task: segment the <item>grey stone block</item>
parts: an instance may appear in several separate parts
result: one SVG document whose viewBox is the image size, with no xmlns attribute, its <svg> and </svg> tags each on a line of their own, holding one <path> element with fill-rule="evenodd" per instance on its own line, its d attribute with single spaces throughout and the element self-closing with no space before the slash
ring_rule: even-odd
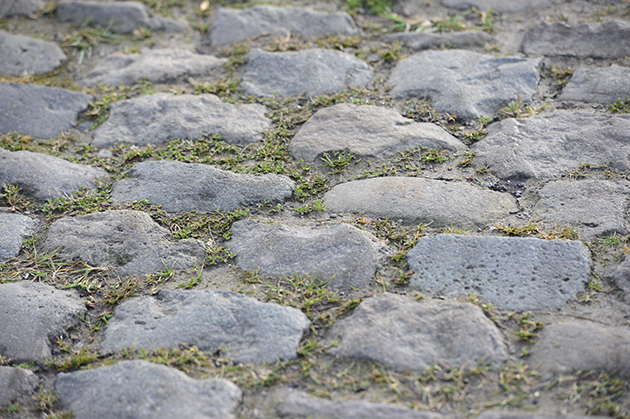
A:
<svg viewBox="0 0 630 419">
<path fill-rule="evenodd" d="M 442 4 L 447 7 L 451 7 L 459 9 L 467 9 L 472 7 L 476 7 L 480 10 L 485 10 L 492 9 L 499 12 L 504 12 L 511 13 L 524 11 L 528 9 L 540 8 L 549 5 L 548 0 L 443 0 Z"/>
<path fill-rule="evenodd" d="M 609 67 L 597 68 L 579 68 L 576 70 L 559 97 L 560 100 L 577 101 L 591 103 L 600 103 L 609 104 L 614 103 L 619 99 L 623 100 L 630 97 L 630 68 L 622 67 L 614 64 Z"/>
<path fill-rule="evenodd" d="M 5 74 L 11 76 L 26 74 L 40 74 L 49 73 L 68 59 L 59 46 L 55 43 L 20 35 L 15 35 L 4 31 L 0 31 L 0 56 L 2 56 L 0 63 L 0 74 Z"/>
<path fill-rule="evenodd" d="M 477 295 L 501 309 L 521 311 L 560 307 L 583 291 L 585 283 L 590 279 L 591 258 L 589 249 L 580 241 L 545 240 L 534 238 L 515 238 L 484 236 L 450 235 L 440 235 L 420 238 L 414 248 L 409 251 L 407 259 L 410 270 L 414 271 L 409 285 L 429 294 L 453 297 L 465 297 L 469 295 Z"/>
<path fill-rule="evenodd" d="M 6 259 L 17 256 L 21 249 L 23 240 L 33 234 L 37 222 L 29 217 L 22 214 L 0 211 L 0 263 Z"/>
<path fill-rule="evenodd" d="M 0 18 L 8 18 L 14 16 L 25 16 L 30 17 L 36 15 L 40 6 L 44 4 L 44 0 L 0 0 Z"/>
<path fill-rule="evenodd" d="M 452 48 L 462 49 L 475 48 L 483 48 L 488 44 L 496 44 L 497 40 L 492 36 L 485 32 L 472 30 L 472 31 L 436 33 L 395 32 L 385 35 L 382 39 L 387 42 L 397 41 L 402 43 L 409 48 L 415 51 L 421 51 L 429 49 Z"/>
<path fill-rule="evenodd" d="M 35 390 L 35 389 L 39 383 L 37 376 L 30 370 L 5 366 L 0 366 L 0 408 L 9 406 L 21 396 L 28 394 Z"/>
</svg>

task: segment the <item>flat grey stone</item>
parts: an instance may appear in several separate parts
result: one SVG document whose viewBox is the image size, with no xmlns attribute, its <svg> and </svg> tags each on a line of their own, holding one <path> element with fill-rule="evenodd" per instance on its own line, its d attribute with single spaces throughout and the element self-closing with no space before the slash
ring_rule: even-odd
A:
<svg viewBox="0 0 630 419">
<path fill-rule="evenodd" d="M 296 358 L 300 340 L 310 325 L 308 318 L 300 310 L 271 303 L 262 303 L 255 299 L 228 291 L 200 291 L 164 290 L 156 297 L 141 297 L 126 301 L 116 308 L 114 315 L 110 320 L 101 347 L 101 352 L 108 354 L 130 348 L 141 349 L 172 348 L 182 344 L 193 345 L 204 351 L 214 352 L 221 351 L 228 357 L 236 362 L 274 363 L 278 360 L 288 360 Z"/>
<path fill-rule="evenodd" d="M 487 411 L 482 413 L 477 417 L 480 419 L 592 419 L 598 416 L 584 416 L 572 414 L 560 415 L 552 415 L 536 413 L 522 412 L 500 411 Z"/>
<path fill-rule="evenodd" d="M 472 7 L 476 7 L 481 10 L 485 10 L 492 9 L 499 12 L 517 12 L 549 5 L 548 0 L 442 0 L 442 4 L 447 7 L 451 7 L 459 9 L 468 9 Z"/>
<path fill-rule="evenodd" d="M 14 131 L 34 137 L 46 139 L 53 138 L 62 132 L 74 127 L 79 113 L 86 110 L 92 97 L 84 93 L 51 87 L 28 84 L 17 84 L 0 82 L 0 95 L 3 99 L 0 103 L 0 134 L 5 134 Z"/>
<path fill-rule="evenodd" d="M 239 388 L 232 382 L 222 379 L 195 380 L 181 371 L 166 366 L 140 360 L 122 361 L 110 366 L 101 367 L 94 369 L 59 374 L 55 382 L 56 391 L 59 396 L 60 405 L 65 409 L 71 411 L 76 419 L 151 419 L 155 418 L 166 419 L 176 418 L 189 419 L 231 419 L 235 417 L 234 411 L 239 404 L 242 394 Z"/>
<path fill-rule="evenodd" d="M 363 180 L 353 181 L 335 186 L 328 192 L 324 194 L 324 204 L 329 211 L 340 213 L 358 213 L 379 217 L 388 217 L 395 220 L 400 219 L 412 223 L 430 223 L 434 227 L 439 227 L 455 225 L 464 227 L 479 226 L 495 221 L 512 212 L 516 212 L 518 207 L 514 198 L 507 194 L 482 189 L 466 183 L 407 177 L 382 177 Z"/>
<path fill-rule="evenodd" d="M 379 419 L 436 419 L 442 416 L 431 412 L 413 410 L 400 406 L 360 401 L 335 401 L 309 395 L 301 391 L 285 391 L 278 395 L 282 400 L 276 408 L 277 414 L 284 419 L 358 419 L 362 418 Z"/>
<path fill-rule="evenodd" d="M 135 30 L 143 27 L 158 31 L 182 32 L 186 26 L 176 21 L 158 16 L 150 17 L 144 4 L 132 1 L 103 2 L 93 1 L 62 1 L 57 4 L 56 15 L 60 22 L 82 25 L 88 20 L 104 28 L 108 28 L 112 33 L 129 34 Z"/>
<path fill-rule="evenodd" d="M 276 277 L 291 276 L 295 274 L 304 275 L 324 281 L 334 277 L 328 286 L 335 289 L 364 286 L 371 282 L 376 270 L 390 252 L 387 246 L 372 235 L 355 227 L 345 224 L 336 224 L 315 228 L 281 225 L 268 225 L 249 220 L 235 222 L 231 229 L 232 237 L 227 246 L 237 255 L 236 261 L 241 268 Z"/>
<path fill-rule="evenodd" d="M 50 72 L 67 60 L 66 56 L 58 45 L 54 43 L 30 37 L 19 35 L 15 35 L 4 31 L 0 31 L 0 56 L 2 56 L 0 63 L 0 74 L 4 74 L 12 76 L 27 74 L 42 74 Z"/>
<path fill-rule="evenodd" d="M 630 22 L 618 21 L 608 21 L 608 22 L 577 25 L 572 27 L 562 22 L 543 22 L 530 28 L 526 33 L 521 48 L 524 53 L 530 55 L 561 56 L 580 56 L 598 58 L 621 58 L 630 55 Z"/>
<path fill-rule="evenodd" d="M 528 364 L 533 366 L 541 364 L 537 371 L 545 373 L 556 373 L 565 374 L 575 370 L 586 370 L 601 368 L 609 372 L 617 372 L 624 377 L 630 375 L 630 327 L 624 326 L 618 327 L 603 325 L 599 323 L 589 322 L 568 321 L 566 322 L 546 325 L 540 334 L 536 343 L 531 349 L 531 355 L 528 359 Z"/>
<path fill-rule="evenodd" d="M 231 211 L 237 208 L 267 201 L 274 205 L 291 198 L 296 183 L 286 176 L 271 174 L 256 176 L 248 174 L 241 174 L 220 170 L 204 164 L 191 164 L 173 161 L 147 161 L 136 164 L 128 173 L 128 177 L 117 182 L 112 192 L 112 199 L 114 203 L 145 200 L 161 204 L 165 211 L 176 212 L 197 210 L 202 211 Z"/>
<path fill-rule="evenodd" d="M 420 51 L 429 49 L 452 48 L 466 49 L 469 48 L 483 48 L 488 44 L 494 44 L 498 41 L 494 37 L 483 31 L 461 31 L 463 32 L 430 33 L 398 32 L 385 35 L 382 39 L 387 42 L 398 41 L 414 51 Z"/>
<path fill-rule="evenodd" d="M 108 56 L 96 65 L 94 69 L 79 81 L 85 86 L 106 85 L 118 86 L 123 85 L 131 85 L 145 78 L 153 83 L 171 83 L 183 80 L 189 77 L 207 77 L 214 73 L 221 74 L 223 65 L 228 59 L 198 54 L 186 50 L 168 49 L 157 49 L 155 50 L 145 50 L 140 54 L 126 54 L 119 52 L 114 53 Z"/>
<path fill-rule="evenodd" d="M 572 171 L 582 163 L 597 165 L 608 163 L 613 167 L 622 170 L 630 170 L 628 134 L 630 130 L 630 115 L 619 115 L 601 114 L 584 111 L 556 111 L 549 114 L 543 114 L 527 118 L 514 119 L 510 118 L 489 126 L 487 136 L 471 148 L 476 153 L 475 164 L 490 166 L 490 171 L 499 178 L 551 178 Z"/>
<path fill-rule="evenodd" d="M 51 251 L 63 246 L 58 255 L 68 260 L 80 260 L 93 266 L 110 267 L 121 276 L 151 274 L 172 267 L 176 269 L 189 269 L 197 262 L 203 260 L 205 247 L 201 240 L 189 239 L 172 242 L 168 240 L 170 234 L 168 230 L 160 226 L 145 212 L 121 209 L 120 211 L 108 211 L 73 217 L 65 217 L 54 222 L 49 228 L 43 246 L 44 251 Z"/>
<path fill-rule="evenodd" d="M 23 240 L 33 234 L 37 222 L 29 217 L 21 214 L 8 212 L 0 211 L 0 263 L 6 259 L 17 256 L 21 249 Z"/>
<path fill-rule="evenodd" d="M 60 336 L 67 336 L 67 330 L 77 325 L 86 312 L 85 305 L 73 290 L 63 291 L 42 283 L 17 282 L 0 284 L 0 354 L 16 362 L 27 361 L 45 361 L 51 357 L 51 338 L 56 340 Z"/>
<path fill-rule="evenodd" d="M 248 38 L 263 35 L 280 36 L 285 37 L 289 34 L 297 34 L 307 37 L 316 37 L 330 35 L 356 35 L 358 31 L 351 17 L 346 13 L 324 13 L 307 8 L 286 6 L 282 7 L 267 5 L 262 5 L 243 9 L 219 8 L 215 13 L 212 26 L 209 31 L 207 43 L 215 47 L 222 46 L 235 42 L 242 42 Z"/>
<path fill-rule="evenodd" d="M 420 238 L 414 248 L 409 251 L 407 258 L 410 270 L 414 271 L 409 285 L 425 293 L 456 298 L 476 295 L 500 309 L 521 311 L 560 307 L 583 291 L 585 283 L 590 279 L 591 259 L 590 250 L 580 241 L 545 240 L 534 238 L 517 238 L 444 234 Z"/>
<path fill-rule="evenodd" d="M 431 300 L 417 302 L 407 297 L 393 294 L 380 294 L 375 297 L 364 300 L 354 311 L 352 315 L 334 324 L 327 334 L 328 341 L 340 337 L 339 345 L 327 351 L 339 357 L 367 359 L 391 366 L 399 370 L 423 370 L 440 361 L 457 368 L 470 361 L 469 367 L 474 367 L 479 360 L 499 368 L 507 359 L 507 350 L 501 334 L 495 325 L 485 316 L 480 308 L 472 304 L 443 300 Z"/>
<path fill-rule="evenodd" d="M 463 50 L 432 50 L 418 53 L 399 61 L 390 76 L 388 84 L 392 86 L 391 95 L 398 98 L 418 97 L 433 100 L 431 105 L 436 111 L 450 113 L 466 119 L 476 119 L 483 116 L 492 117 L 511 100 L 523 99 L 528 103 L 537 91 L 537 87 L 540 77 L 537 70 L 540 60 L 514 57 L 496 57 Z"/>
<path fill-rule="evenodd" d="M 630 305 L 630 258 L 625 257 L 622 263 L 613 271 L 612 276 L 613 281 L 614 280 L 615 284 L 622 292 L 624 294 L 625 300 Z"/>
<path fill-rule="evenodd" d="M 105 169 L 69 162 L 63 159 L 44 154 L 27 151 L 19 151 L 13 152 L 0 148 L 0 184 L 11 184 L 19 186 L 23 194 L 30 196 L 40 201 L 44 201 L 70 195 L 82 188 L 93 189 L 95 180 L 109 177 Z"/>
<path fill-rule="evenodd" d="M 44 0 L 0 0 L 0 18 L 8 18 L 14 16 L 25 16 L 29 17 L 37 14 L 39 6 L 44 5 Z"/>
<path fill-rule="evenodd" d="M 429 123 L 416 123 L 412 120 L 404 117 L 394 110 L 373 106 L 358 106 L 351 104 L 339 104 L 318 111 L 305 123 L 291 141 L 289 148 L 293 158 L 313 161 L 324 153 L 330 153 L 336 151 L 350 151 L 359 156 L 384 158 L 415 147 L 422 147 L 439 150 L 445 149 L 457 152 L 464 150 L 466 146 L 460 141 L 436 125 Z"/>
<path fill-rule="evenodd" d="M 163 93 L 141 96 L 111 104 L 109 119 L 95 131 L 93 145 L 99 148 L 107 148 L 120 143 L 129 143 L 141 146 L 161 144 L 170 139 L 200 139 L 204 134 L 219 135 L 227 142 L 241 144 L 255 143 L 262 140 L 264 131 L 270 128 L 270 121 L 265 115 L 266 109 L 263 105 L 253 104 L 237 105 L 224 102 L 216 96 L 211 94 L 194 95 L 188 94 L 174 95 Z"/>
<path fill-rule="evenodd" d="M 304 95 L 309 97 L 346 90 L 350 87 L 355 88 L 363 88 L 372 80 L 373 74 L 365 62 L 351 55 L 338 51 L 318 49 L 303 50 L 295 52 L 268 52 L 257 49 L 248 54 L 248 62 L 240 86 L 249 95 L 270 97 L 276 94 L 283 97 Z"/>
<path fill-rule="evenodd" d="M 35 390 L 39 382 L 37 376 L 30 370 L 5 366 L 0 366 L 0 408 L 2 408 L 10 405 L 21 396 L 30 393 Z"/>
<path fill-rule="evenodd" d="M 622 236 L 630 233 L 625 220 L 630 194 L 630 182 L 624 181 L 610 181 L 585 179 L 576 181 L 558 181 L 547 183 L 538 193 L 540 199 L 534 207 L 533 212 L 534 216 L 545 221 L 550 221 L 560 224 L 570 224 L 577 228 L 581 238 L 591 241 L 602 235 L 611 236 L 615 233 Z"/>
<path fill-rule="evenodd" d="M 630 68 L 619 66 L 614 64 L 609 67 L 591 68 L 579 68 L 576 70 L 559 97 L 560 100 L 577 101 L 591 103 L 601 103 L 608 104 L 615 103 L 617 99 L 623 100 L 630 96 Z"/>
</svg>

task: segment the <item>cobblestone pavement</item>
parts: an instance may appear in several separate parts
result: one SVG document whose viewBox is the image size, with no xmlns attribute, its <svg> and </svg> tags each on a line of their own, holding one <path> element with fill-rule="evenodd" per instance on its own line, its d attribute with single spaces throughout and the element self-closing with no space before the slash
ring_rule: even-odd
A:
<svg viewBox="0 0 630 419">
<path fill-rule="evenodd" d="M 630 216 L 630 2 L 623 0 L 345 0 L 254 3 L 190 0 L 88 1 L 0 0 L 0 418 L 438 418 L 533 419 L 550 416 L 630 418 Z"/>
</svg>

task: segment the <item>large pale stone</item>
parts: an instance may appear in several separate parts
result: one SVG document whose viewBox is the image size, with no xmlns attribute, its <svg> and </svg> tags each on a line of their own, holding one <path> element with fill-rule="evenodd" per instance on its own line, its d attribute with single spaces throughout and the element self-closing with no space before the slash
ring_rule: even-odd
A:
<svg viewBox="0 0 630 419">
<path fill-rule="evenodd" d="M 272 363 L 278 360 L 288 360 L 296 357 L 300 340 L 310 324 L 308 318 L 299 310 L 270 303 L 262 303 L 253 298 L 226 291 L 199 291 L 165 290 L 156 297 L 142 297 L 126 301 L 116 308 L 114 315 L 110 320 L 101 348 L 102 352 L 108 354 L 130 348 L 141 349 L 173 348 L 185 344 L 213 353 L 219 351 L 236 362 L 265 362 Z"/>
<path fill-rule="evenodd" d="M 501 309 L 518 311 L 560 307 L 583 291 L 585 283 L 590 279 L 591 258 L 589 249 L 579 241 L 545 240 L 534 238 L 520 238 L 456 235 L 439 235 L 420 238 L 414 248 L 409 251 L 407 259 L 410 270 L 415 271 L 409 284 L 424 293 L 452 297 L 465 297 L 472 294 L 477 295 Z"/>
<path fill-rule="evenodd" d="M 440 361 L 457 368 L 467 363 L 471 368 L 480 360 L 499 368 L 507 359 L 507 349 L 500 332 L 494 324 L 485 316 L 480 308 L 472 304 L 449 301 L 433 300 L 417 302 L 409 298 L 392 294 L 380 294 L 375 297 L 364 300 L 355 310 L 351 316 L 335 323 L 326 336 L 329 341 L 340 338 L 338 346 L 332 348 L 328 351 L 340 357 L 359 358 L 379 362 L 401 370 L 423 370 Z"/>
<path fill-rule="evenodd" d="M 438 126 L 430 123 L 416 123 L 412 120 L 403 117 L 396 111 L 375 106 L 358 106 L 350 104 L 340 104 L 318 111 L 306 122 L 290 142 L 290 152 L 295 158 L 313 161 L 324 153 L 330 153 L 336 151 L 350 151 L 359 156 L 384 158 L 405 150 L 420 147 L 439 150 L 445 149 L 457 152 L 464 150 L 466 145 Z"/>
<path fill-rule="evenodd" d="M 507 194 L 486 190 L 461 182 L 454 182 L 406 177 L 383 177 L 354 181 L 338 185 L 324 195 L 324 204 L 328 210 L 339 213 L 356 213 L 392 219 L 401 219 L 407 222 L 431 224 L 434 228 L 453 225 L 466 227 L 484 225 L 516 211 L 518 207 L 514 198 Z"/>
<path fill-rule="evenodd" d="M 610 104 L 615 102 L 619 99 L 623 100 L 630 97 L 630 68 L 617 66 L 613 64 L 609 67 L 587 68 L 578 68 L 573 75 L 562 92 L 559 99 L 564 100 Z"/>
<path fill-rule="evenodd" d="M 9 406 L 21 396 L 26 395 L 34 391 L 37 386 L 39 381 L 36 375 L 31 371 L 26 369 L 4 366 L 0 366 L 0 409 Z"/>
<path fill-rule="evenodd" d="M 50 72 L 67 60 L 66 56 L 59 46 L 55 43 L 25 36 L 12 34 L 4 31 L 0 31 L 0 56 L 3 58 L 0 61 L 0 74 L 4 74 L 12 76 L 26 74 L 41 74 Z"/>
</svg>

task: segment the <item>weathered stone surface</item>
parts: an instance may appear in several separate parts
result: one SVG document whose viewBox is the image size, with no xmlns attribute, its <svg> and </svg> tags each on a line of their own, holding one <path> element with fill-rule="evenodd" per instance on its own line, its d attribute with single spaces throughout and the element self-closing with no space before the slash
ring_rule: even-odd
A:
<svg viewBox="0 0 630 419">
<path fill-rule="evenodd" d="M 614 281 L 616 286 L 624 293 L 625 301 L 630 304 L 630 258 L 626 257 L 624 260 L 616 269 L 612 274 L 612 278 Z"/>
<path fill-rule="evenodd" d="M 404 32 L 398 32 L 385 35 L 382 40 L 389 42 L 396 41 L 401 42 L 412 50 L 419 51 L 430 49 L 438 49 L 443 47 L 464 49 L 471 48 L 483 48 L 488 44 L 496 44 L 496 39 L 484 31 L 462 31 L 464 32 L 426 33 Z"/>
<path fill-rule="evenodd" d="M 81 260 L 93 266 L 111 267 L 120 275 L 134 275 L 149 274 L 164 270 L 165 266 L 177 269 L 186 269 L 192 267 L 194 263 L 203 259 L 205 247 L 201 240 L 189 239 L 172 242 L 167 240 L 171 233 L 151 219 L 149 215 L 139 211 L 121 210 L 119 211 L 108 211 L 80 216 L 63 218 L 54 222 L 49 228 L 43 245 L 44 251 L 51 251 L 63 246 L 58 255 L 68 260 Z"/>
<path fill-rule="evenodd" d="M 93 1 L 62 1 L 57 4 L 56 14 L 59 21 L 76 25 L 82 25 L 89 19 L 94 24 L 107 28 L 113 33 L 128 34 L 139 28 L 144 27 L 159 31 L 179 32 L 185 30 L 185 25 L 176 21 L 158 16 L 150 17 L 144 4 L 132 1 L 103 2 Z"/>
<path fill-rule="evenodd" d="M 464 227 L 482 225 L 495 221 L 511 212 L 518 211 L 515 199 L 507 194 L 481 189 L 465 183 L 406 177 L 383 177 L 349 182 L 336 186 L 324 195 L 324 204 L 329 211 L 340 213 L 359 213 L 379 217 L 388 217 L 392 219 L 402 219 L 407 222 L 420 223 L 430 223 L 434 227 L 455 225 Z"/>
<path fill-rule="evenodd" d="M 23 193 L 40 201 L 44 201 L 70 195 L 82 188 L 93 188 L 96 179 L 108 177 L 107 172 L 100 168 L 69 162 L 60 158 L 35 152 L 21 151 L 12 152 L 4 149 L 0 149 L 0 184 L 9 184 L 18 185 Z"/>
<path fill-rule="evenodd" d="M 442 4 L 447 7 L 451 7 L 459 9 L 467 9 L 471 7 L 476 7 L 481 10 L 485 10 L 492 9 L 501 12 L 518 12 L 529 9 L 537 8 L 549 5 L 549 2 L 545 0 L 443 0 Z"/>
<path fill-rule="evenodd" d="M 560 95 L 560 100 L 602 103 L 608 104 L 615 103 L 617 99 L 624 99 L 630 96 L 630 68 L 622 67 L 613 64 L 609 67 L 591 68 L 578 68 L 573 75 Z"/>
<path fill-rule="evenodd" d="M 43 361 L 51 357 L 51 338 L 66 335 L 69 328 L 76 326 L 86 311 L 84 304 L 74 291 L 63 291 L 41 283 L 17 282 L 0 284 L 0 354 L 15 361 Z"/>
<path fill-rule="evenodd" d="M 276 397 L 283 399 L 276 408 L 277 414 L 284 419 L 356 419 L 360 418 L 381 419 L 437 419 L 441 415 L 430 412 L 414 410 L 400 406 L 359 401 L 334 401 L 312 396 L 300 391 L 286 391 Z"/>
<path fill-rule="evenodd" d="M 112 192 L 112 200 L 116 203 L 145 200 L 161 204 L 165 211 L 178 212 L 195 210 L 202 211 L 231 211 L 240 207 L 267 201 L 273 204 L 283 202 L 292 196 L 295 182 L 285 176 L 272 174 L 257 176 L 220 170 L 204 164 L 190 164 L 173 161 L 147 161 L 135 165 L 129 172 L 127 178 L 118 181 Z"/>
<path fill-rule="evenodd" d="M 312 161 L 326 152 L 349 150 L 359 156 L 384 158 L 414 147 L 423 147 L 440 150 L 445 149 L 458 152 L 466 148 L 463 143 L 436 125 L 429 123 L 416 123 L 412 120 L 404 117 L 394 110 L 373 106 L 358 106 L 350 104 L 340 104 L 318 111 L 305 123 L 292 140 L 290 144 L 290 152 L 297 159 Z"/>
<path fill-rule="evenodd" d="M 482 413 L 477 417 L 480 419 L 590 419 L 594 416 L 584 416 L 572 414 L 562 415 L 551 415 L 545 414 L 524 412 L 508 411 L 487 411 Z"/>
<path fill-rule="evenodd" d="M 14 16 L 33 16 L 37 14 L 39 6 L 44 5 L 44 0 L 0 0 L 0 18 L 6 18 Z"/>
<path fill-rule="evenodd" d="M 240 86 L 246 93 L 256 96 L 299 96 L 304 95 L 308 97 L 346 90 L 350 87 L 359 88 L 366 86 L 372 79 L 373 74 L 366 63 L 354 56 L 337 51 L 318 49 L 312 49 L 293 52 L 277 52 L 271 53 L 256 49 L 249 54 L 248 61 Z"/>
<path fill-rule="evenodd" d="M 538 192 L 540 199 L 536 204 L 533 212 L 536 217 L 545 221 L 550 221 L 560 224 L 570 224 L 577 228 L 581 238 L 591 241 L 601 235 L 611 236 L 615 233 L 622 236 L 629 233 L 625 220 L 625 214 L 628 207 L 628 199 L 630 195 L 630 183 L 626 181 L 615 182 L 611 181 L 585 179 L 577 181 L 557 181 L 548 183 Z"/>
<path fill-rule="evenodd" d="M 234 410 L 238 405 L 242 394 L 239 388 L 230 381 L 219 379 L 196 380 L 176 369 L 145 361 L 120 361 L 114 365 L 88 370 L 59 374 L 55 382 L 55 387 L 62 407 L 72 412 L 77 419 L 117 419 L 121 418 L 150 419 L 156 418 L 165 419 L 177 418 L 188 419 L 231 419 L 235 417 Z"/>
<path fill-rule="evenodd" d="M 27 216 L 21 214 L 2 211 L 0 211 L 0 261 L 17 256 L 22 246 L 23 240 L 33 234 L 36 225 L 36 221 Z"/>
<path fill-rule="evenodd" d="M 4 74 L 12 76 L 26 74 L 41 74 L 50 72 L 68 59 L 61 49 L 55 43 L 20 35 L 15 35 L 4 31 L 0 31 L 0 56 L 2 56 L 0 63 L 0 74 Z"/>
<path fill-rule="evenodd" d="M 610 22 L 585 24 L 572 27 L 561 22 L 543 22 L 530 28 L 525 35 L 522 46 L 522 51 L 529 55 L 564 56 L 581 56 L 597 58 L 620 58 L 630 55 L 630 22 L 616 21 L 608 21 Z"/>
<path fill-rule="evenodd" d="M 452 297 L 465 297 L 472 294 L 477 295 L 501 309 L 518 311 L 560 307 L 584 289 L 584 285 L 590 278 L 591 259 L 589 249 L 580 241 L 545 240 L 534 238 L 517 238 L 444 234 L 420 238 L 414 248 L 409 251 L 407 258 L 410 270 L 415 271 L 409 284 L 424 293 Z"/>
<path fill-rule="evenodd" d="M 183 344 L 193 345 L 203 350 L 211 352 L 223 351 L 227 357 L 237 362 L 265 362 L 272 363 L 278 360 L 295 359 L 300 340 L 310 324 L 308 319 L 300 310 L 271 303 L 262 303 L 255 299 L 228 291 L 198 291 L 166 290 L 160 292 L 157 298 L 143 297 L 126 301 L 116 308 L 114 316 L 110 319 L 101 348 L 102 352 L 108 354 L 128 348 L 156 349 L 161 347 L 170 348 Z"/>
<path fill-rule="evenodd" d="M 0 83 L 0 128 L 0 134 L 5 134 L 13 131 L 39 138 L 47 139 L 55 137 L 62 132 L 72 128 L 76 123 L 78 113 L 86 110 L 91 96 L 84 93 L 76 92 L 58 88 L 26 84 Z"/>
<path fill-rule="evenodd" d="M 131 85 L 145 78 L 153 83 L 171 83 L 183 80 L 188 77 L 207 77 L 213 73 L 221 74 L 223 65 L 228 59 L 205 55 L 196 54 L 190 51 L 174 49 L 157 49 L 155 50 L 146 50 L 138 54 L 126 54 L 119 52 L 113 53 L 96 65 L 94 69 L 81 80 L 82 84 L 87 86 L 102 85 Z"/>
<path fill-rule="evenodd" d="M 630 151 L 630 115 L 619 115 L 599 114 L 586 111 L 557 111 L 550 114 L 539 115 L 528 118 L 507 119 L 488 127 L 488 136 L 473 146 L 472 151 L 476 152 L 475 163 L 488 165 L 492 173 L 500 178 L 550 178 L 573 170 L 580 164 L 586 162 L 595 165 L 606 163 L 621 170 L 628 170 L 630 166 L 628 158 Z"/>
<path fill-rule="evenodd" d="M 509 101 L 520 98 L 529 101 L 537 91 L 537 85 L 540 78 L 537 68 L 541 60 L 512 57 L 496 57 L 463 50 L 423 51 L 399 61 L 391 74 L 388 83 L 393 86 L 391 94 L 398 98 L 420 97 L 432 100 L 432 107 L 439 112 L 453 113 L 459 117 L 469 119 L 495 115 Z"/>
<path fill-rule="evenodd" d="M 567 321 L 567 322 L 546 325 L 535 344 L 531 350 L 531 355 L 528 359 L 528 364 L 533 366 L 541 364 L 537 371 L 566 374 L 574 370 L 588 370 L 596 368 L 601 368 L 609 372 L 615 371 L 624 376 L 630 375 L 630 326 L 614 327 L 592 322 Z"/>
<path fill-rule="evenodd" d="M 2 408 L 10 405 L 21 396 L 32 392 L 38 384 L 38 379 L 32 371 L 26 369 L 4 366 L 0 366 L 0 408 Z"/>
<path fill-rule="evenodd" d="M 354 35 L 358 32 L 353 20 L 347 13 L 326 13 L 312 10 L 308 8 L 286 6 L 282 7 L 267 5 L 261 5 L 245 9 L 219 8 L 215 13 L 213 26 L 209 29 L 209 37 L 207 43 L 213 46 L 223 46 L 235 42 L 242 42 L 248 38 L 263 35 L 280 36 L 285 37 L 291 33 L 309 37 L 314 37 L 337 34 L 342 35 Z"/>
<path fill-rule="evenodd" d="M 327 336 L 331 341 L 337 337 L 341 339 L 338 346 L 328 351 L 340 357 L 360 358 L 379 362 L 401 370 L 423 370 L 440 361 L 444 362 L 454 367 L 460 367 L 470 360 L 473 367 L 481 359 L 496 367 L 500 366 L 507 360 L 507 351 L 501 334 L 494 324 L 485 316 L 480 308 L 475 305 L 444 300 L 434 300 L 417 302 L 409 298 L 392 294 L 380 294 L 375 297 L 364 300 L 355 310 L 351 316 L 336 323 L 330 330 Z"/>
<path fill-rule="evenodd" d="M 371 281 L 376 269 L 389 252 L 387 246 L 372 235 L 366 232 L 346 224 L 337 224 L 316 228 L 261 224 L 250 220 L 235 222 L 231 230 L 232 238 L 228 245 L 237 256 L 236 261 L 240 267 L 266 275 L 275 276 L 290 276 L 294 274 L 307 275 L 322 281 L 326 281 L 333 277 L 328 286 L 334 289 L 365 286 Z"/>
<path fill-rule="evenodd" d="M 260 141 L 263 137 L 262 132 L 270 128 L 270 120 L 264 116 L 266 109 L 263 105 L 253 104 L 237 105 L 224 102 L 213 94 L 192 95 L 188 94 L 178 95 L 163 93 L 157 93 L 118 102 L 112 104 L 109 119 L 95 131 L 93 145 L 100 148 L 105 148 L 120 143 L 130 143 L 141 146 L 160 144 L 170 139 L 200 139 L 204 134 L 219 135 L 228 143 L 248 144 Z"/>
</svg>

